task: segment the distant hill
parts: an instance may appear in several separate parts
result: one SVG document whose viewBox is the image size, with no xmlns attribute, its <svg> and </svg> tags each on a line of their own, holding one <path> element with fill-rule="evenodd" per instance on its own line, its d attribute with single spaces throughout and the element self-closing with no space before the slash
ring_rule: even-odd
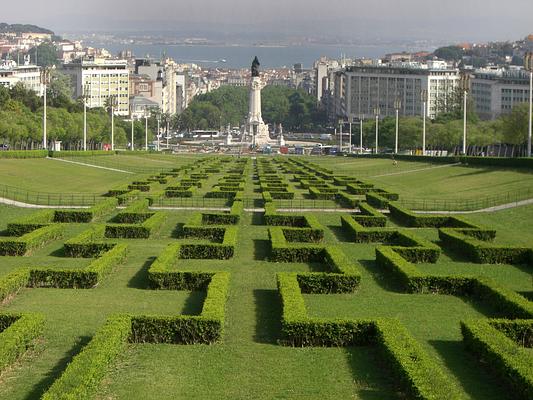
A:
<svg viewBox="0 0 533 400">
<path fill-rule="evenodd" d="M 54 32 L 50 30 L 33 25 L 29 24 L 14 24 L 0 23 L 0 33 L 6 33 L 10 32 L 19 33 L 38 33 L 49 34 L 54 35 Z"/>
</svg>

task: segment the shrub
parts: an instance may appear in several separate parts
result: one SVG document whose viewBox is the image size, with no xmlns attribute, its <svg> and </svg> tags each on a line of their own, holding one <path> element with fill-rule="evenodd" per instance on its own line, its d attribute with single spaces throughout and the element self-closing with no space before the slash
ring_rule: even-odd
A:
<svg viewBox="0 0 533 400">
<path fill-rule="evenodd" d="M 148 238 L 156 232 L 160 228 L 166 217 L 165 213 L 161 212 L 154 213 L 151 213 L 151 216 L 142 223 L 132 224 L 107 224 L 105 227 L 105 231 L 104 236 L 108 238 Z"/>
<path fill-rule="evenodd" d="M 111 197 L 99 202 L 90 208 L 85 210 L 75 210 L 71 209 L 67 210 L 59 210 L 55 211 L 54 222 L 71 223 L 88 223 L 114 211 L 119 201 L 114 197 Z"/>
<path fill-rule="evenodd" d="M 51 241 L 61 238 L 63 234 L 63 227 L 60 225 L 52 224 L 35 230 L 16 238 L 0 240 L 0 255 L 19 256 L 27 255 L 32 251 L 43 246 Z"/>
<path fill-rule="evenodd" d="M 123 244 L 119 244 L 91 263 L 87 268 L 81 269 L 56 269 L 52 268 L 48 269 L 43 268 L 31 269 L 28 284 L 29 287 L 79 288 L 83 288 L 87 289 L 96 286 L 106 276 L 111 272 L 115 266 L 123 262 L 127 253 L 127 245 Z"/>
<path fill-rule="evenodd" d="M 0 372 L 4 371 L 7 367 L 17 360 L 32 344 L 34 340 L 42 334 L 44 327 L 44 316 L 40 314 L 24 314 L 20 315 L 8 314 L 0 314 Z"/>
<path fill-rule="evenodd" d="M 132 323 L 130 315 L 110 316 L 105 324 L 95 335 L 89 343 L 79 354 L 74 357 L 63 373 L 42 396 L 42 400 L 92 399 L 101 381 L 106 374 L 109 367 L 117 357 L 124 351 L 132 330 Z"/>
<path fill-rule="evenodd" d="M 40 158 L 45 158 L 49 155 L 47 150 L 8 150 L 6 151 L 0 151 L 0 158 L 7 159 L 19 159 Z"/>
<path fill-rule="evenodd" d="M 46 226 L 53 222 L 54 216 L 54 210 L 41 210 L 21 218 L 13 222 L 7 224 L 7 232 L 9 236 L 21 236 L 25 234 Z"/>
<path fill-rule="evenodd" d="M 446 228 L 441 228 L 439 231 L 439 237 L 443 245 L 469 257 L 473 261 L 478 263 L 495 264 L 524 264 L 529 263 L 533 249 L 529 248 L 496 245 L 468 236 L 469 230 Z"/>
<path fill-rule="evenodd" d="M 117 244 L 103 241 L 105 230 L 105 225 L 95 224 L 89 229 L 83 232 L 77 236 L 65 241 L 64 246 L 65 255 L 69 257 L 81 257 L 85 258 L 98 257 L 105 252 L 110 250 Z"/>
<path fill-rule="evenodd" d="M 500 379 L 506 383 L 513 394 L 513 398 L 522 399 L 529 399 L 533 398 L 533 371 L 531 367 L 533 364 L 533 357 L 530 352 L 523 351 L 509 338 L 496 327 L 507 325 L 507 321 L 497 320 L 479 320 L 473 321 L 461 322 L 461 330 L 463 335 L 463 339 L 467 349 L 476 355 L 479 359 L 483 360 L 483 364 L 488 368 Z M 533 320 L 529 320 L 522 323 L 530 328 L 528 329 L 533 329 Z"/>
</svg>

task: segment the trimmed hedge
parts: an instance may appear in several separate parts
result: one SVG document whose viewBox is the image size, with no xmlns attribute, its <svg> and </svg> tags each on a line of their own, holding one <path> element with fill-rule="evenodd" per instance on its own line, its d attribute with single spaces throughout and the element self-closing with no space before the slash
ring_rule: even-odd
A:
<svg viewBox="0 0 533 400">
<path fill-rule="evenodd" d="M 114 211 L 119 202 L 116 197 L 111 197 L 99 202 L 90 208 L 85 210 L 59 210 L 55 211 L 54 222 L 73 223 L 88 223 Z"/>
<path fill-rule="evenodd" d="M 74 357 L 62 374 L 42 396 L 41 400 L 49 400 L 92 399 L 109 368 L 119 354 L 123 353 L 125 349 L 132 331 L 132 317 L 124 315 L 110 317 L 89 343 L 79 354 Z"/>
<path fill-rule="evenodd" d="M 147 199 L 141 199 L 132 203 L 125 209 L 121 211 L 117 214 L 113 220 L 114 222 L 122 224 L 132 224 L 141 223 L 145 221 L 155 213 L 150 213 L 148 209 L 149 208 L 149 204 Z"/>
<path fill-rule="evenodd" d="M 438 293 L 473 297 L 490 305 L 504 314 L 513 318 L 533 318 L 533 304 L 525 298 L 513 291 L 500 286 L 495 282 L 487 278 L 464 275 L 457 276 L 453 275 L 449 276 L 431 275 L 422 273 L 410 262 L 397 252 L 398 247 L 378 246 L 376 250 L 376 263 L 394 276 L 399 284 L 407 291 L 413 293 Z"/>
<path fill-rule="evenodd" d="M 84 157 L 101 156 L 112 156 L 118 154 L 116 151 L 95 150 L 89 151 L 50 151 L 48 152 L 48 156 L 54 158 L 69 157 L 76 156 L 74 157 L 86 156 Z"/>
<path fill-rule="evenodd" d="M 43 268 L 31 268 L 27 287 L 46 287 L 61 288 L 88 289 L 94 287 L 101 282 L 103 278 L 111 273 L 116 265 L 120 264 L 125 260 L 127 253 L 127 244 L 119 244 L 94 261 L 87 267 L 83 269 L 65 269 Z"/>
<path fill-rule="evenodd" d="M 13 222 L 7 224 L 7 232 L 9 236 L 21 236 L 28 233 L 41 228 L 47 226 L 53 222 L 55 212 L 52 210 L 46 209 L 48 210 L 41 210 L 24 217 L 20 218 Z"/>
<path fill-rule="evenodd" d="M 477 263 L 492 264 L 528 264 L 531 260 L 533 256 L 533 249 L 531 248 L 496 245 L 485 241 L 479 240 L 474 237 L 470 236 L 471 232 L 469 229 L 464 229 L 441 228 L 439 231 L 439 237 L 443 246 L 447 247 L 451 249 L 467 256 L 473 261 Z"/>
<path fill-rule="evenodd" d="M 295 273 L 279 273 L 277 277 L 278 289 L 281 297 L 282 307 L 282 325 L 283 343 L 295 346 L 339 346 L 362 345 L 376 345 L 379 349 L 391 371 L 396 377 L 403 391 L 407 392 L 412 398 L 423 399 L 454 399 L 459 398 L 457 389 L 449 383 L 440 368 L 435 362 L 409 334 L 407 330 L 396 320 L 334 320 L 309 318 L 307 312 L 301 290 Z"/>
<path fill-rule="evenodd" d="M 20 256 L 27 255 L 32 251 L 54 240 L 61 238 L 63 235 L 63 226 L 56 224 L 52 224 L 35 230 L 16 238 L 10 239 L 4 239 L 0 240 L 0 255 L 6 256 Z"/>
<path fill-rule="evenodd" d="M 359 202 L 359 213 L 352 216 L 353 220 L 365 227 L 385 227 L 387 219 L 385 216 L 365 202 Z"/>
<path fill-rule="evenodd" d="M 166 214 L 162 212 L 157 212 L 153 213 L 150 213 L 150 217 L 141 223 L 133 224 L 106 224 L 104 235 L 107 238 L 147 238 L 156 233 L 163 223 L 166 217 Z"/>
<path fill-rule="evenodd" d="M 44 316 L 40 314 L 27 314 L 18 315 L 14 314 L 0 314 L 0 372 L 2 372 L 10 365 L 18 359 L 27 349 L 31 347 L 34 340 L 42 334 L 44 327 Z"/>
<path fill-rule="evenodd" d="M 174 343 L 181 344 L 210 343 L 217 342 L 222 338 L 225 314 L 225 304 L 227 299 L 229 283 L 229 274 L 224 272 L 212 273 L 191 273 L 185 272 L 175 273 L 161 272 L 170 276 L 166 280 L 171 287 L 159 287 L 166 289 L 190 290 L 203 289 L 207 283 L 207 293 L 200 316 L 174 316 L 170 317 L 152 316 L 135 316 L 132 320 L 132 330 L 131 341 L 137 343 Z M 197 287 L 190 286 L 194 275 L 203 277 L 198 281 L 201 286 Z M 184 281 L 190 284 L 185 288 L 178 285 Z M 204 282 L 207 276 L 208 282 Z"/>
<path fill-rule="evenodd" d="M 0 151 L 0 159 L 19 159 L 40 158 L 44 158 L 48 157 L 48 150 L 8 150 L 6 151 Z"/>
<path fill-rule="evenodd" d="M 180 253 L 180 258 L 185 259 L 229 259 L 233 257 L 237 239 L 237 228 L 233 226 L 223 227 L 224 233 L 222 243 L 195 243 L 191 242 L 181 244 Z"/>
<path fill-rule="evenodd" d="M 204 225 L 234 225 L 238 224 L 242 215 L 244 211 L 244 206 L 242 201 L 238 200 L 234 200 L 231 208 L 229 213 L 202 213 L 202 217 L 200 223 Z"/>
<path fill-rule="evenodd" d="M 64 247 L 65 255 L 69 257 L 81 257 L 85 258 L 98 257 L 102 254 L 112 249 L 116 244 L 116 243 L 104 241 L 105 225 L 99 224 L 94 224 L 91 228 L 72 238 L 64 242 Z"/>
<path fill-rule="evenodd" d="M 8 300 L 18 292 L 21 288 L 26 287 L 29 281 L 30 272 L 29 269 L 18 269 L 4 276 L 0 280 L 0 303 L 4 302 Z"/>
<path fill-rule="evenodd" d="M 405 225 L 410 227 L 459 228 L 468 228 L 471 236 L 475 236 L 484 240 L 490 240 L 494 238 L 496 234 L 495 230 L 491 230 L 480 227 L 460 217 L 445 215 L 432 215 L 416 214 L 408 210 L 403 208 L 396 204 L 391 202 L 389 205 L 390 214 L 393 219 Z"/>
<path fill-rule="evenodd" d="M 466 347 L 470 352 L 474 353 L 476 357 L 482 360 L 484 365 L 492 371 L 497 378 L 502 380 L 506 383 L 513 394 L 513 398 L 528 400 L 533 398 L 533 355 L 525 349 L 522 349 L 496 327 L 507 326 L 510 321 L 498 320 L 478 320 L 474 321 L 461 322 L 461 329 Z M 533 330 L 533 320 L 521 321 L 521 323 L 529 328 L 531 333 Z"/>
</svg>

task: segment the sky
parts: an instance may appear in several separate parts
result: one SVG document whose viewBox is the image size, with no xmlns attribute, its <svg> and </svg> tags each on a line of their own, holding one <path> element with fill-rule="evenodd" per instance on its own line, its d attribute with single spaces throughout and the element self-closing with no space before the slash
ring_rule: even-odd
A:
<svg viewBox="0 0 533 400">
<path fill-rule="evenodd" d="M 265 36 L 301 35 L 345 38 L 356 37 L 385 39 L 422 39 L 460 41 L 517 40 L 533 32 L 533 1 L 527 0 L 338 0 L 137 0 L 28 0 L 20 2 L 1 0 L 0 13 L 0 22 L 17 23 L 31 23 L 51 29 L 58 33 L 73 31 L 99 32 L 104 31 L 167 31 L 184 32 L 198 36 L 225 33 L 243 35 L 261 34 Z"/>
</svg>

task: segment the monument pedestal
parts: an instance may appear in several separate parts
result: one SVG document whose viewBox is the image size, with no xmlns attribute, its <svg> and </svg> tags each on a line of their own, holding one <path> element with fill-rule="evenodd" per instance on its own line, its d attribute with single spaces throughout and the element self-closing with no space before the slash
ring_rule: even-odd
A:
<svg viewBox="0 0 533 400">
<path fill-rule="evenodd" d="M 268 127 L 262 119 L 261 106 L 261 91 L 264 86 L 259 76 L 253 76 L 250 87 L 249 108 L 249 112 L 246 124 L 245 131 L 246 135 L 252 136 L 252 145 L 255 147 L 261 147 L 272 143 L 272 140 L 270 139 Z"/>
</svg>

